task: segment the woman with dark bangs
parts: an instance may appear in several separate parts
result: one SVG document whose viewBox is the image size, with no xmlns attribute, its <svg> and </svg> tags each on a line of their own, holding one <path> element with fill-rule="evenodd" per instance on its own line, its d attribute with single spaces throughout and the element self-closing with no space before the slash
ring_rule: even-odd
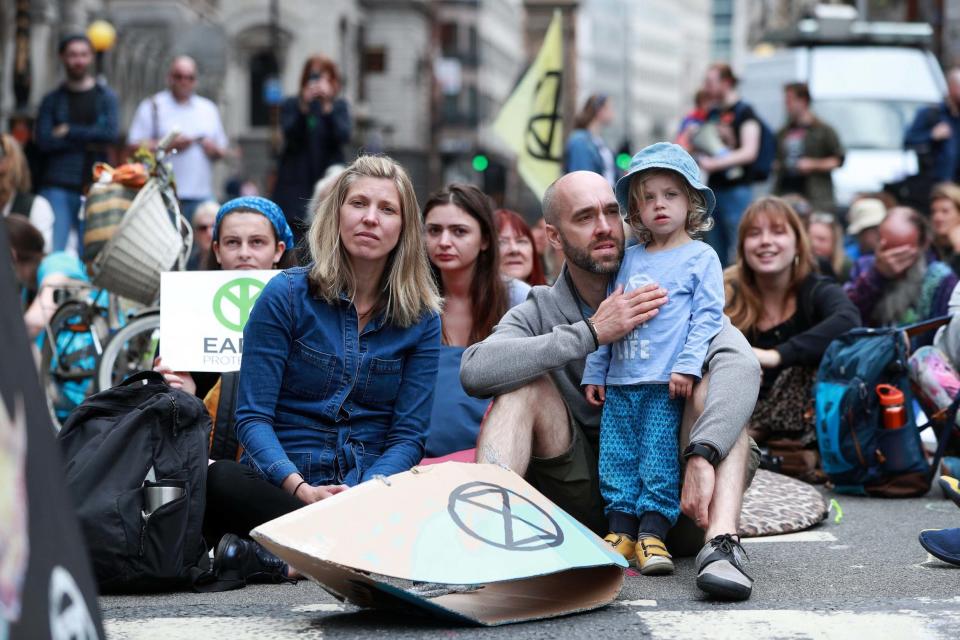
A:
<svg viewBox="0 0 960 640">
<path fill-rule="evenodd" d="M 532 286 L 547 284 L 542 265 L 535 249 L 535 242 L 531 229 L 520 215 L 515 212 L 505 209 L 499 209 L 494 212 L 499 236 L 499 248 L 501 259 L 501 265 L 500 270 L 502 275 L 523 281 Z"/>
<path fill-rule="evenodd" d="M 498 236 L 490 200 L 474 185 L 452 184 L 430 196 L 423 209 L 427 251 L 444 304 L 441 315 L 442 335 L 437 388 L 426 447 L 426 456 L 434 458 L 473 448 L 481 422 L 490 400 L 468 397 L 459 382 L 460 361 L 465 348 L 486 338 L 507 310 L 525 300 L 531 286 L 518 279 L 504 277 L 501 270 Z"/>
</svg>

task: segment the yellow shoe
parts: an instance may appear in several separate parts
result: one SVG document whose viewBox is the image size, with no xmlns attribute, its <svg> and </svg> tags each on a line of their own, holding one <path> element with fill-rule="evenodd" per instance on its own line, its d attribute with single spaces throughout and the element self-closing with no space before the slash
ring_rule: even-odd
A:
<svg viewBox="0 0 960 640">
<path fill-rule="evenodd" d="M 960 481 L 956 478 L 946 475 L 942 475 L 939 479 L 939 483 L 946 497 L 952 500 L 958 506 L 960 506 Z"/>
<path fill-rule="evenodd" d="M 642 575 L 666 575 L 674 573 L 674 563 L 662 540 L 654 535 L 641 536 L 635 546 L 637 559 L 636 558 L 637 567 Z"/>
<path fill-rule="evenodd" d="M 613 533 L 609 533 L 604 539 L 613 549 L 616 552 L 622 555 L 628 562 L 632 562 L 636 560 L 636 541 L 630 536 L 626 534 Z"/>
</svg>

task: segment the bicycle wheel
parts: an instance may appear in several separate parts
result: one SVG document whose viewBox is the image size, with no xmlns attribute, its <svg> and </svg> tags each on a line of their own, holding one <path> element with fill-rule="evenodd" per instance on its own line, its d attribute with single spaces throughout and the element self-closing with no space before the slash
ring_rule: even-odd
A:
<svg viewBox="0 0 960 640">
<path fill-rule="evenodd" d="M 50 321 L 41 344 L 40 379 L 54 427 L 58 431 L 71 411 L 95 391 L 94 382 L 98 362 L 103 344 L 108 332 L 106 309 L 84 301 L 68 300 L 59 306 Z"/>
<path fill-rule="evenodd" d="M 103 390 L 113 387 L 129 376 L 139 371 L 152 369 L 154 356 L 159 337 L 160 317 L 159 310 L 134 318 L 111 336 L 105 346 L 97 368 L 97 389 Z"/>
</svg>

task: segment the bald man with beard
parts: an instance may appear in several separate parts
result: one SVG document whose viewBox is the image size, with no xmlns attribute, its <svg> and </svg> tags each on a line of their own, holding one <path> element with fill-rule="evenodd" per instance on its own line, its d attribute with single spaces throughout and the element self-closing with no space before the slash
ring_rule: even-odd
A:
<svg viewBox="0 0 960 640">
<path fill-rule="evenodd" d="M 666 291 L 652 283 L 625 294 L 621 288 L 608 294 L 609 282 L 619 269 L 624 249 L 624 232 L 618 204 L 610 184 L 599 174 L 580 170 L 561 177 L 543 195 L 543 211 L 548 242 L 566 258 L 555 285 L 534 287 L 526 301 L 508 312 L 487 339 L 466 348 L 459 377 L 468 395 L 494 399 L 477 443 L 477 462 L 503 465 L 519 474 L 584 525 L 603 535 L 607 527 L 600 490 L 598 455 L 601 408 L 589 405 L 580 389 L 586 357 L 601 345 L 613 343 L 653 316 L 669 301 Z M 697 586 L 712 598 L 727 600 L 749 599 L 753 587 L 737 532 L 743 494 L 759 463 L 759 451 L 744 429 L 753 410 L 760 385 L 760 366 L 744 336 L 724 317 L 722 329 L 711 342 L 705 359 L 703 376 L 686 405 L 680 436 L 683 463 L 680 519 L 666 541 L 674 555 L 696 555 Z"/>
<path fill-rule="evenodd" d="M 918 212 L 908 207 L 895 207 L 889 212 L 879 228 L 880 243 L 875 255 L 860 259 L 845 290 L 860 311 L 864 325 L 877 327 L 892 326 L 917 322 L 947 314 L 949 299 L 958 279 L 948 265 L 934 259 L 933 254 L 928 251 L 931 234 L 926 221 Z"/>
</svg>

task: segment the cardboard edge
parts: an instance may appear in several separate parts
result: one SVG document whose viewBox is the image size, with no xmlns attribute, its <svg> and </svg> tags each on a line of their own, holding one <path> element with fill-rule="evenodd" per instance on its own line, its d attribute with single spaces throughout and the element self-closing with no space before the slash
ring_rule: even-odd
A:
<svg viewBox="0 0 960 640">
<path fill-rule="evenodd" d="M 431 598 L 423 596 L 387 582 L 388 576 L 381 576 L 310 556 L 300 551 L 279 544 L 255 530 L 254 538 L 279 557 L 313 580 L 339 600 L 364 608 L 377 608 L 407 614 L 414 613 L 460 624 L 491 626 L 563 616 L 598 609 L 613 602 L 622 590 L 625 573 L 619 565 L 611 564 L 569 569 L 537 576 L 486 584 L 475 590 L 451 593 Z"/>
</svg>

